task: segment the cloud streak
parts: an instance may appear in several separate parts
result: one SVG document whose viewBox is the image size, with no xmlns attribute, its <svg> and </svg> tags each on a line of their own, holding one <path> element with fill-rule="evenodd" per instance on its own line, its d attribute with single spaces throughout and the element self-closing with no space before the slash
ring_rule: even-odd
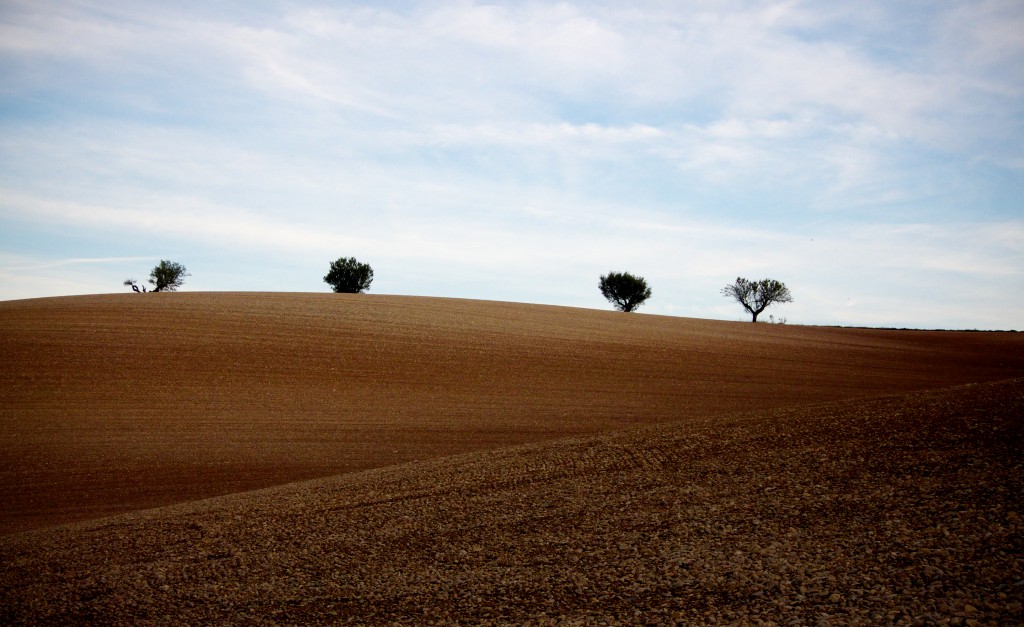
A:
<svg viewBox="0 0 1024 627">
<path fill-rule="evenodd" d="M 592 285 L 598 274 L 615 268 L 645 274 L 656 290 L 648 312 L 728 317 L 716 290 L 736 275 L 768 274 L 795 284 L 791 321 L 855 323 L 889 317 L 894 324 L 932 326 L 1014 325 L 1000 302 L 1008 284 L 1024 287 L 1020 253 L 1023 196 L 1024 43 L 1015 35 L 1024 20 L 1019 4 L 995 0 L 909 7 L 871 2 L 849 7 L 796 2 L 484 3 L 465 1 L 402 4 L 271 2 L 180 6 L 95 1 L 6 2 L 0 14 L 0 252 L 46 263 L 67 258 L 158 257 L 171 252 L 208 261 L 207 276 L 225 277 L 260 260 L 282 268 L 263 289 L 315 289 L 329 259 L 354 254 L 374 262 L 380 290 L 604 306 Z M 207 278 L 197 269 L 190 284 L 205 289 L 232 289 Z M 965 295 L 961 304 L 937 303 L 941 292 Z M 131 243 L 116 239 L 119 228 L 133 233 Z M 25 295 L 24 283 L 0 297 Z M 541 288 L 522 273 L 547 277 Z"/>
</svg>

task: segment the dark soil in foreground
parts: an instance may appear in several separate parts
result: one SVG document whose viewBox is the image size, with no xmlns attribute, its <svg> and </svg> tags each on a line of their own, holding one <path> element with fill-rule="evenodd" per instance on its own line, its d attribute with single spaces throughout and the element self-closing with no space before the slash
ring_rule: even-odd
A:
<svg viewBox="0 0 1024 627">
<path fill-rule="evenodd" d="M 1022 525 L 1024 379 L 873 398 L 711 417 L 394 466 L 0 538 L 0 623 L 192 624 L 443 623 L 542 624 L 773 622 L 786 624 L 1020 624 L 1024 586 Z"/>
</svg>

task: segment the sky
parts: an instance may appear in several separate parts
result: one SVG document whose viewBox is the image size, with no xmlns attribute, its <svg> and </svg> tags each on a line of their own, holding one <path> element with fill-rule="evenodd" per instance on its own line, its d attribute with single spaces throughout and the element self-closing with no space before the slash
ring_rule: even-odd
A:
<svg viewBox="0 0 1024 627">
<path fill-rule="evenodd" d="M 654 293 L 638 313 L 748 321 L 749 315 L 719 292 L 738 277 L 779 279 L 789 287 L 795 301 L 764 312 L 792 324 L 1024 330 L 1024 25 L 1024 3 L 1016 0 L 814 2 L 768 1 L 415 2 L 0 0 L 0 300 L 126 291 L 125 278 L 144 280 L 161 258 L 183 263 L 191 273 L 182 290 L 330 292 L 322 279 L 333 259 L 352 256 L 374 268 L 371 293 L 484 299 L 609 309 L 598 289 L 598 277 L 613 270 L 641 275 Z"/>
</svg>

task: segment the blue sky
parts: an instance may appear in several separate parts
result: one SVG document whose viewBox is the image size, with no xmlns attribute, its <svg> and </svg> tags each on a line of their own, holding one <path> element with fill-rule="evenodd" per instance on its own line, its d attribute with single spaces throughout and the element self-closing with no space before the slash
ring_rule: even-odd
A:
<svg viewBox="0 0 1024 627">
<path fill-rule="evenodd" d="M 149 2 L 5 0 L 0 5 L 0 299 L 124 291 L 124 278 L 144 279 L 160 259 L 179 261 L 192 272 L 184 290 L 330 291 L 321 280 L 333 258 L 355 256 L 375 269 L 372 293 L 478 298 L 609 309 L 596 287 L 602 272 L 627 271 L 647 277 L 654 295 L 640 312 L 732 320 L 748 317 L 718 291 L 738 276 L 784 280 L 796 302 L 768 311 L 793 323 L 946 328 L 1024 329 L 1024 42 L 1024 5 L 1017 0 L 945 2 L 400 2 Z"/>
</svg>

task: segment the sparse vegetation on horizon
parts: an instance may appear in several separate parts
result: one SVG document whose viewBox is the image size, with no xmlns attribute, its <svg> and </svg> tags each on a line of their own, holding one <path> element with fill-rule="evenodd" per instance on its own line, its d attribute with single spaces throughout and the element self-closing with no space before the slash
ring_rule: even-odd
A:
<svg viewBox="0 0 1024 627">
<path fill-rule="evenodd" d="M 627 273 L 609 272 L 609 274 L 600 276 L 599 288 L 603 296 L 612 303 L 615 308 L 623 312 L 632 312 L 651 297 L 652 292 L 644 278 Z"/>
<path fill-rule="evenodd" d="M 152 269 L 149 281 L 154 287 L 151 292 L 175 291 L 184 284 L 185 277 L 190 276 L 185 266 L 179 263 L 167 260 L 161 260 L 159 264 Z M 130 278 L 125 280 L 123 284 L 131 287 L 136 293 L 147 292 L 146 286 L 140 287 L 135 279 Z"/>
<path fill-rule="evenodd" d="M 778 303 L 788 303 L 793 301 L 792 296 L 785 284 L 775 279 L 766 279 L 751 281 L 739 276 L 734 283 L 725 286 L 720 292 L 725 296 L 733 299 L 744 307 L 746 311 L 752 315 L 752 322 L 756 323 L 758 315 L 771 305 Z"/>
<path fill-rule="evenodd" d="M 332 262 L 328 274 L 323 277 L 324 281 L 329 284 L 335 293 L 361 293 L 369 289 L 373 279 L 373 270 L 369 264 L 359 262 L 355 257 L 346 258 L 342 257 Z"/>
</svg>

